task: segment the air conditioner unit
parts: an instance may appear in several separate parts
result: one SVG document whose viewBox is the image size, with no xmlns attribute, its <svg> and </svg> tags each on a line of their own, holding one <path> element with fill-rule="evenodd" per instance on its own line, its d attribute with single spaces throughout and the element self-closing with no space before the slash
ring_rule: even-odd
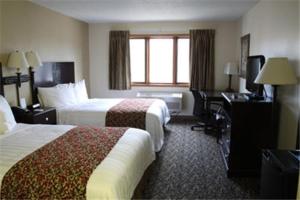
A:
<svg viewBox="0 0 300 200">
<path fill-rule="evenodd" d="M 160 92 L 146 91 L 142 91 L 137 93 L 137 97 L 140 98 L 156 98 L 161 99 L 165 101 L 171 115 L 180 113 L 182 109 L 182 93 L 178 92 Z"/>
</svg>

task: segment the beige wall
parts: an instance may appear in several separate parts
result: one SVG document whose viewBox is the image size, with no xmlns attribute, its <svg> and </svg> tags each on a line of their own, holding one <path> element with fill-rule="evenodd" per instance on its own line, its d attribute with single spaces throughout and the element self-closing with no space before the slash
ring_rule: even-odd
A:
<svg viewBox="0 0 300 200">
<path fill-rule="evenodd" d="M 189 30 L 198 28 L 201 29 L 211 28 L 216 30 L 215 63 L 215 85 L 217 89 L 225 89 L 228 85 L 228 77 L 223 72 L 224 66 L 227 61 L 236 61 L 236 52 L 237 22 L 216 22 L 212 23 L 196 22 L 162 22 L 160 23 L 141 23 L 119 24 L 89 24 L 90 52 L 90 74 L 91 96 L 94 97 L 134 97 L 138 91 L 152 90 L 153 91 L 180 91 L 184 93 L 183 108 L 182 114 L 187 115 L 192 115 L 193 103 L 193 98 L 188 89 L 189 88 L 146 88 L 138 87 L 134 88 L 130 91 L 113 91 L 108 89 L 108 57 L 109 31 L 118 29 L 125 30 L 129 30 L 133 34 L 152 34 L 175 33 L 189 33 Z M 237 87 L 237 81 L 236 82 L 235 86 Z"/>
<path fill-rule="evenodd" d="M 0 1 L 0 53 L 2 49 L 2 29 L 3 31 L 2 22 L 2 17 L 3 13 L 2 8 L 2 4 Z"/>
<path fill-rule="evenodd" d="M 262 0 L 246 14 L 242 18 L 239 22 L 239 34 L 237 39 L 239 44 L 240 37 L 245 34 L 250 33 L 250 55 L 254 55 L 263 54 L 266 58 L 273 57 L 288 57 L 290 63 L 300 77 L 299 32 L 299 0 Z M 297 122 L 299 118 L 300 105 L 299 84 L 294 86 L 283 86 L 279 87 L 278 95 L 281 106 L 280 113 L 279 136 L 279 148 L 295 148 L 297 128 Z M 245 92 L 245 80 L 240 78 L 240 91 Z M 238 44 L 238 50 L 240 47 Z"/>
<path fill-rule="evenodd" d="M 0 31 L 0 36 L 2 36 L 2 42 L 0 48 L 0 61 L 5 65 L 7 61 L 8 53 L 15 50 L 20 50 L 24 51 L 33 50 L 37 51 L 43 61 L 75 61 L 75 68 L 76 80 L 83 79 L 83 78 L 88 79 L 89 74 L 88 39 L 88 24 L 60 14 L 58 13 L 37 5 L 28 1 L 0 1 L 0 5 L 2 6 L 2 11 L 0 20 L 0 24 L 2 24 Z M 5 93 L 6 97 L 10 103 L 15 105 L 16 98 L 15 95 L 15 86 L 5 86 Z M 26 97 L 28 102 L 30 102 L 28 83 L 23 83 L 21 90 L 21 97 Z M 5 75 L 10 75 L 16 72 L 13 70 L 9 70 L 4 68 Z M 23 73 L 27 73 L 26 69 Z"/>
</svg>

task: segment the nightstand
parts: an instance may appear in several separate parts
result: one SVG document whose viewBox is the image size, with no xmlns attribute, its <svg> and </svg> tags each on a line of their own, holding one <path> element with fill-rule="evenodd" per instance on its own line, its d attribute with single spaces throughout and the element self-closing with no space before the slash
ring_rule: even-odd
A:
<svg viewBox="0 0 300 200">
<path fill-rule="evenodd" d="M 56 109 L 54 108 L 42 108 L 31 110 L 26 110 L 16 107 L 12 107 L 12 109 L 15 119 L 17 123 L 39 124 L 56 124 Z"/>
</svg>

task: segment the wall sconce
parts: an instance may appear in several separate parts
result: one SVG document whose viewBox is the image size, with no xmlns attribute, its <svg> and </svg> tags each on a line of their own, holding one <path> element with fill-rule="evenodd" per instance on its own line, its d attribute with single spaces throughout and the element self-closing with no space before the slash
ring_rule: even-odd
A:
<svg viewBox="0 0 300 200">
<path fill-rule="evenodd" d="M 7 64 L 7 67 L 16 69 L 18 71 L 16 72 L 17 76 L 16 88 L 17 94 L 17 101 L 19 107 L 20 105 L 20 100 L 19 91 L 19 87 L 21 87 L 21 74 L 20 69 L 23 68 L 28 68 L 29 66 L 25 56 L 23 52 L 19 51 L 15 51 L 11 53 L 10 53 Z"/>
<path fill-rule="evenodd" d="M 33 51 L 28 51 L 30 52 L 26 52 L 25 56 L 26 56 L 27 61 L 29 65 L 29 69 L 33 71 L 33 69 L 42 65 L 42 63 L 39 56 L 37 52 Z"/>
<path fill-rule="evenodd" d="M 29 51 L 28 53 L 27 51 L 25 55 L 27 60 L 30 67 L 29 68 L 30 81 L 31 93 L 32 98 L 35 98 L 33 97 L 34 87 L 34 68 L 41 66 L 42 66 L 42 63 L 39 56 L 37 52 L 33 51 Z M 32 103 L 36 102 L 34 101 L 36 100 L 32 99 Z"/>
</svg>

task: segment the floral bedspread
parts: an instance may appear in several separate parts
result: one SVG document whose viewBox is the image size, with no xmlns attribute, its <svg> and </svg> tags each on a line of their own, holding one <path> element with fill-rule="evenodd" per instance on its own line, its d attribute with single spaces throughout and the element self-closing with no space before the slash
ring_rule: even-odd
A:
<svg viewBox="0 0 300 200">
<path fill-rule="evenodd" d="M 84 127 L 76 127 L 22 159 L 13 166 L 5 175 L 2 181 L 1 190 L 1 199 L 85 199 L 86 189 L 88 180 L 93 171 L 107 155 L 122 136 L 128 128 L 106 128 Z"/>
<path fill-rule="evenodd" d="M 146 115 L 147 111 L 152 104 L 155 100 L 153 99 L 126 99 L 109 109 L 109 110 L 106 115 L 106 126 L 115 127 L 130 127 L 143 129 L 145 130 Z"/>
</svg>

